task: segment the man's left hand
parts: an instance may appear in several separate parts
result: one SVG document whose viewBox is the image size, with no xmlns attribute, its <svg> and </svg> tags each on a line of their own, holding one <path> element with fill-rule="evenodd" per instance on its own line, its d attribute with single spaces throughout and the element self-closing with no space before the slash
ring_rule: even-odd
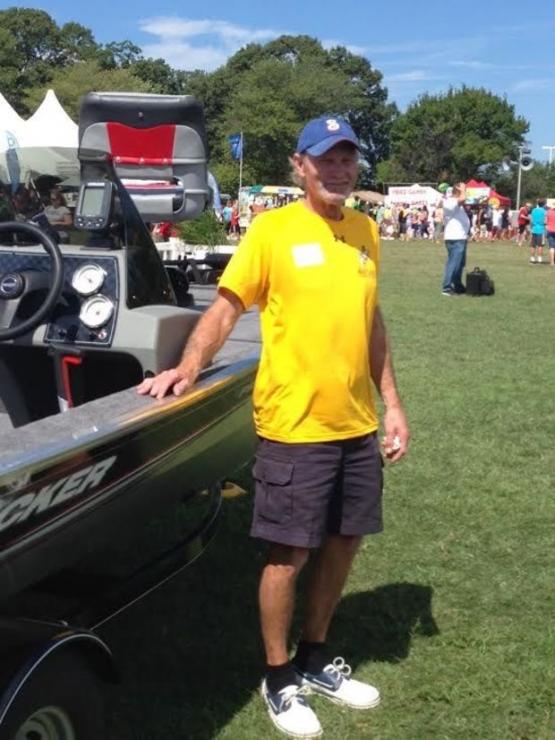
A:
<svg viewBox="0 0 555 740">
<path fill-rule="evenodd" d="M 410 432 L 404 411 L 401 406 L 396 406 L 386 409 L 383 420 L 385 435 L 382 444 L 384 453 L 387 460 L 392 463 L 399 461 L 407 453 L 410 437 Z"/>
</svg>

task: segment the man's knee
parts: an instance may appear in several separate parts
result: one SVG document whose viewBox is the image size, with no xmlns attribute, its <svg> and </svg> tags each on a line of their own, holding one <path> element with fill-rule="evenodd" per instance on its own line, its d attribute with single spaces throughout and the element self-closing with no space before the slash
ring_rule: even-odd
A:
<svg viewBox="0 0 555 740">
<path fill-rule="evenodd" d="M 338 534 L 336 535 L 329 535 L 328 540 L 329 546 L 346 554 L 352 557 L 356 554 L 362 541 L 363 537 L 359 535 L 348 535 Z"/>
<path fill-rule="evenodd" d="M 307 548 L 296 547 L 272 543 L 269 547 L 266 566 L 272 568 L 275 572 L 279 572 L 285 576 L 296 577 L 300 572 L 307 562 L 311 551 Z"/>
</svg>

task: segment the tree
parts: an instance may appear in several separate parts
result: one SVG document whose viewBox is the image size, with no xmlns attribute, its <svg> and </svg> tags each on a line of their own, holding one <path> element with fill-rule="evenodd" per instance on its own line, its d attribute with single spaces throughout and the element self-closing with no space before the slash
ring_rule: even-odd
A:
<svg viewBox="0 0 555 740">
<path fill-rule="evenodd" d="M 97 56 L 101 47 L 97 44 L 91 31 L 87 28 L 75 22 L 68 22 L 61 27 L 59 35 L 59 43 L 58 62 L 62 67 L 83 60 L 92 59 Z"/>
<path fill-rule="evenodd" d="M 383 75 L 377 70 L 373 69 L 369 61 L 362 56 L 353 54 L 343 47 L 335 47 L 329 52 L 333 65 L 347 76 L 350 87 L 358 94 L 359 104 L 349 112 L 348 119 L 364 146 L 364 155 L 368 168 L 363 178 L 362 185 L 369 186 L 375 179 L 375 169 L 378 162 L 385 159 L 389 155 L 391 127 L 398 114 L 397 105 L 387 102 L 387 89 L 381 85 Z"/>
<path fill-rule="evenodd" d="M 97 61 L 76 63 L 66 68 L 56 70 L 47 86 L 54 88 L 60 102 L 70 117 L 77 121 L 78 117 L 81 98 L 90 91 L 124 90 L 130 92 L 153 92 L 153 86 L 134 75 L 131 69 L 103 69 Z M 30 110 L 35 110 L 42 100 L 47 90 L 46 86 L 37 86 L 28 91 L 25 101 Z"/>
<path fill-rule="evenodd" d="M 5 97 L 11 100 L 12 104 L 15 102 L 20 72 L 18 66 L 13 63 L 17 53 L 17 48 L 16 41 L 10 32 L 6 28 L 0 27 L 0 90 Z"/>
<path fill-rule="evenodd" d="M 521 183 L 521 204 L 527 201 L 533 202 L 539 198 L 555 197 L 555 166 L 541 163 L 535 160 L 534 166 L 531 170 L 522 172 Z M 516 198 L 518 170 L 515 165 L 510 172 L 499 175 L 494 181 L 494 188 L 501 194 L 511 198 L 515 206 L 516 204 Z"/>
<path fill-rule="evenodd" d="M 211 74 L 192 73 L 184 83 L 184 89 L 200 99 L 205 109 L 208 136 L 215 172 L 225 165 L 225 173 L 232 172 L 227 140 L 229 134 L 243 131 L 245 143 L 245 165 L 249 167 L 255 182 L 287 182 L 289 169 L 288 157 L 293 150 L 299 129 L 311 118 L 326 113 L 343 116 L 349 120 L 360 137 L 367 166 L 363 173 L 364 180 L 371 181 L 376 160 L 387 153 L 388 134 L 396 109 L 386 103 L 387 91 L 381 87 L 381 74 L 372 68 L 368 61 L 340 47 L 327 52 L 318 40 L 307 36 L 283 36 L 265 45 L 249 44 L 230 58 L 226 64 Z M 231 189 L 236 191 L 237 181 Z"/>
<path fill-rule="evenodd" d="M 92 62 L 97 65 L 87 69 L 95 69 L 95 76 L 100 69 L 115 70 L 126 68 L 142 63 L 137 70 L 137 74 L 131 78 L 133 89 L 137 91 L 137 80 L 142 78 L 150 91 L 158 91 L 172 77 L 171 70 L 162 60 L 144 60 L 140 48 L 129 41 L 111 42 L 103 46 L 96 42 L 91 30 L 75 22 L 69 22 L 59 27 L 46 11 L 13 7 L 0 12 L 0 90 L 19 113 L 26 114 L 32 111 L 27 104 L 36 99 L 38 91 L 54 86 L 54 79 L 57 87 L 61 79 L 59 70 L 68 69 L 83 62 Z M 80 71 L 73 73 L 73 79 L 80 77 Z M 162 80 L 162 72 L 166 72 L 166 80 Z M 157 84 L 152 80 L 157 75 Z"/>
<path fill-rule="evenodd" d="M 163 59 L 141 58 L 130 66 L 130 71 L 137 77 L 151 85 L 153 90 L 159 93 L 168 94 L 181 94 L 183 91 L 183 82 L 181 76 L 166 63 Z"/>
<path fill-rule="evenodd" d="M 487 179 L 495 175 L 504 156 L 514 155 L 519 144 L 523 141 L 529 125 L 525 119 L 515 114 L 514 106 L 510 105 L 506 100 L 482 88 L 472 88 L 463 86 L 460 90 L 450 89 L 447 93 L 434 96 L 426 94 L 422 96 L 397 118 L 391 130 L 391 152 L 394 171 L 403 173 L 407 181 L 465 180 L 478 174 Z"/>
<path fill-rule="evenodd" d="M 9 52 L 1 54 L 3 63 L 0 69 L 0 88 L 12 105 L 20 112 L 27 112 L 23 105 L 23 98 L 26 89 L 34 85 L 43 84 L 49 77 L 51 69 L 59 62 L 59 29 L 53 20 L 45 11 L 13 7 L 0 12 L 0 28 L 8 42 Z"/>
<path fill-rule="evenodd" d="M 244 135 L 246 159 L 255 174 L 256 182 L 274 183 L 287 182 L 289 177 L 289 157 L 294 148 L 299 129 L 303 123 L 315 114 L 328 110 L 341 110 L 350 104 L 352 97 L 344 84 L 344 79 L 341 74 L 326 68 L 319 68 L 313 59 L 293 65 L 275 58 L 262 60 L 242 76 L 242 82 L 232 96 L 221 121 L 221 129 L 227 134 L 242 130 Z M 225 151 L 216 146 L 215 151 L 221 156 L 227 154 L 227 141 L 224 135 L 223 140 Z"/>
<path fill-rule="evenodd" d="M 131 66 L 142 59 L 141 49 L 127 39 L 121 42 L 111 42 L 102 47 L 99 53 L 99 63 L 104 67 L 108 69 L 123 68 Z"/>
</svg>

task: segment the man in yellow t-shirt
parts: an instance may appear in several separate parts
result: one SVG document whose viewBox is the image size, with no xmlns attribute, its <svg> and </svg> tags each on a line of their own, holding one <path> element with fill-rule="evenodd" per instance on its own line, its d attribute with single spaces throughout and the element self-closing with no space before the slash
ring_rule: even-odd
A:
<svg viewBox="0 0 555 740">
<path fill-rule="evenodd" d="M 357 178 L 359 141 L 347 121 L 327 115 L 309 122 L 302 131 L 291 163 L 306 193 L 305 200 L 258 216 L 223 274 L 215 302 L 198 323 L 177 367 L 142 382 L 138 391 L 160 398 L 171 389 L 178 395 L 193 384 L 201 369 L 223 344 L 242 311 L 254 304 L 259 305 L 262 331 L 262 354 L 254 391 L 254 419 L 260 442 L 254 467 L 256 490 L 251 534 L 269 542 L 268 559 L 262 573 L 259 592 L 261 624 L 267 667 L 261 690 L 270 717 L 279 730 L 294 737 L 316 737 L 322 733 L 318 719 L 305 700 L 304 685 L 340 704 L 363 709 L 379 704 L 379 690 L 352 677 L 343 659 L 329 659 L 326 646 L 327 631 L 362 536 L 381 531 L 382 461 L 377 436 L 378 421 L 372 387 L 377 388 L 385 405 L 383 453 L 394 463 L 405 455 L 410 434 L 397 389 L 384 325 L 378 304 L 379 241 L 376 224 L 365 214 L 342 207 Z M 287 652 L 297 578 L 313 550 L 317 551 L 307 591 L 302 635 L 292 662 Z"/>
</svg>

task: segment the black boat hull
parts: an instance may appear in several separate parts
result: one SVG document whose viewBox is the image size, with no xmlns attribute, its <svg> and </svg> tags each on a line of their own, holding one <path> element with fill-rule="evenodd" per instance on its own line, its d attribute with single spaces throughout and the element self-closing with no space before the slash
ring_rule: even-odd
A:
<svg viewBox="0 0 555 740">
<path fill-rule="evenodd" d="M 57 442 L 45 442 L 41 449 L 25 450 L 25 439 L 34 433 L 27 427 L 14 431 L 22 441 L 21 453 L 0 459 L 0 599 L 4 599 L 51 574 L 80 560 L 95 558 L 103 548 L 126 538 L 158 512 L 195 496 L 249 461 L 254 451 L 255 437 L 252 425 L 251 393 L 257 360 L 239 362 L 211 373 L 187 395 L 158 402 L 137 397 L 133 388 L 72 410 L 66 414 L 37 422 L 28 427 L 40 427 L 46 433 L 64 421 L 70 430 L 74 421 L 85 425 Z M 96 411 L 102 416 L 116 400 L 120 405 L 127 400 L 138 408 L 98 425 L 88 426 Z M 203 515 L 203 507 L 189 507 Z"/>
</svg>

